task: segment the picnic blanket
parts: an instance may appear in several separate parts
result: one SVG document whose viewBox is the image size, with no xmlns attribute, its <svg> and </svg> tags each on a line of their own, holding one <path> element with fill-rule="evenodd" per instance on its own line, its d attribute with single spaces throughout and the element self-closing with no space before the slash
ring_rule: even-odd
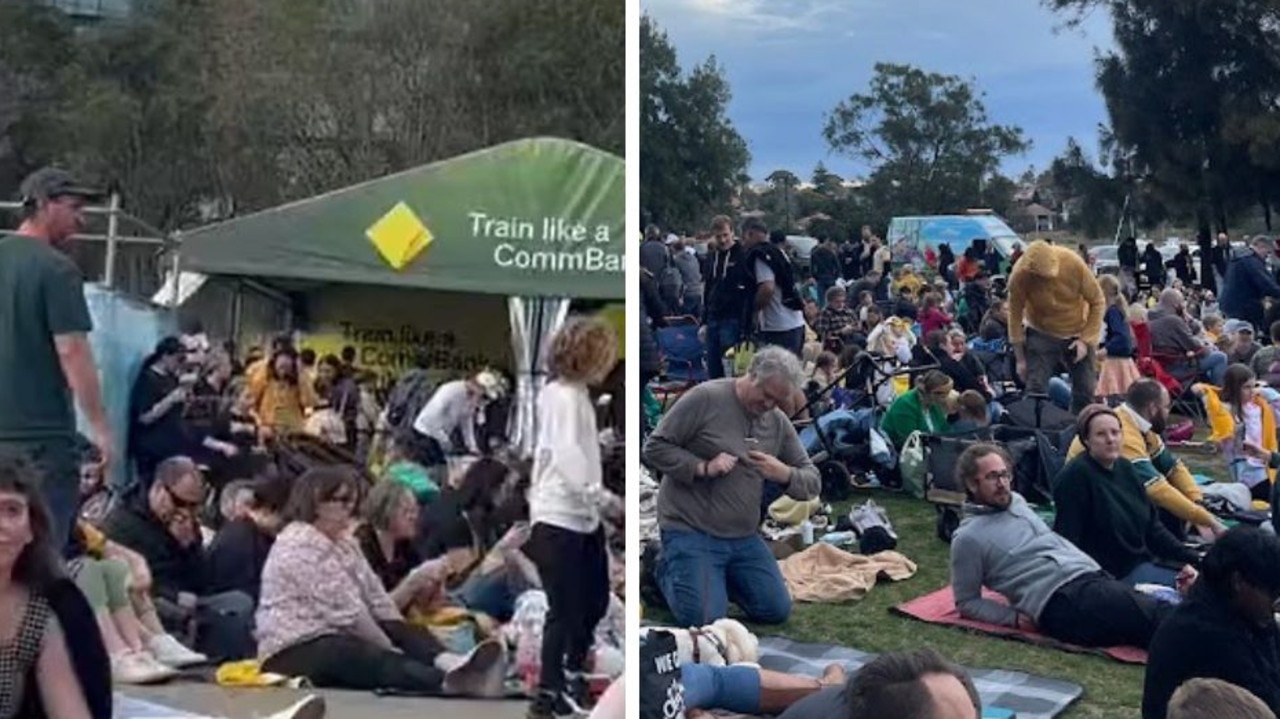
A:
<svg viewBox="0 0 1280 719">
<path fill-rule="evenodd" d="M 884 576 L 894 581 L 901 581 L 914 575 L 918 567 L 909 559 L 896 551 L 884 551 L 868 557 L 847 552 L 825 543 L 820 542 L 779 562 L 779 567 L 793 600 L 801 602 L 836 603 L 861 599 L 876 583 L 879 577 Z"/>
<path fill-rule="evenodd" d="M 132 697 L 116 692 L 114 698 L 113 719 L 211 719 L 208 717 L 188 712 Z"/>
<path fill-rule="evenodd" d="M 1039 633 L 980 622 L 962 617 L 955 606 L 952 588 L 948 586 L 894 607 L 894 612 L 929 623 L 954 626 L 986 634 L 1018 640 L 1071 652 L 1101 654 L 1123 663 L 1145 665 L 1147 661 L 1147 651 L 1138 647 L 1122 646 L 1099 648 L 1088 648 L 1065 643 Z M 983 589 L 984 597 L 1003 603 L 1008 603 L 1002 595 Z"/>
<path fill-rule="evenodd" d="M 969 672 L 979 694 L 984 708 L 984 716 L 998 716 L 998 712 L 988 712 L 987 709 L 1003 709 L 1013 711 L 1019 719 L 1051 719 L 1062 713 L 1083 694 L 1083 688 L 1078 684 L 1015 671 L 968 668 Z M 767 637 L 760 640 L 760 666 L 769 670 L 813 676 L 819 676 L 828 664 L 841 663 L 850 674 L 876 657 L 875 655 L 844 647 L 798 643 L 781 637 Z"/>
</svg>

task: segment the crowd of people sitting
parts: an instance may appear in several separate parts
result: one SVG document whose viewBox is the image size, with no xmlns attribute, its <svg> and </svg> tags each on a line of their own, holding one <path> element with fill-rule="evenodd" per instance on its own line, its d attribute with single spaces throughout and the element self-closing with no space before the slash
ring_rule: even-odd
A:
<svg viewBox="0 0 1280 719">
<path fill-rule="evenodd" d="M 1279 375 L 1280 322 L 1258 333 L 1280 292 L 1267 264 L 1276 247 L 1261 237 L 1230 251 L 1224 235 L 1212 257 L 1226 258 L 1206 285 L 1193 268 L 1143 277 L 1122 264 L 1120 276 L 1094 274 L 1088 252 L 1036 240 L 1005 257 L 977 241 L 957 259 L 948 245 L 916 253 L 889 247 L 869 229 L 839 245 L 824 237 L 809 256 L 807 278 L 759 220 L 746 219 L 737 234 L 728 218 L 716 217 L 699 275 L 700 303 L 661 291 L 674 266 L 690 287 L 683 257 L 698 257 L 686 241 L 649 231 L 642 247 L 642 380 L 663 411 L 656 426 L 647 425 L 643 462 L 659 479 L 656 506 L 659 551 L 652 572 L 677 627 L 700 627 L 725 617 L 731 603 L 760 625 L 785 622 L 792 609 L 786 583 L 760 530 L 766 507 L 783 494 L 801 502 L 816 498 L 824 485 L 796 430 L 825 411 L 864 407 L 875 411 L 876 429 L 901 452 L 914 435 L 960 435 L 1000 422 L 1012 397 L 1042 397 L 1074 416 L 1074 436 L 1050 485 L 1053 513 L 1048 523 L 1014 487 L 1014 461 L 1004 447 L 975 434 L 956 466 L 955 484 L 964 495 L 963 518 L 951 539 L 951 577 L 956 608 L 967 619 L 1041 633 L 1070 644 L 1098 647 L 1130 645 L 1149 650 L 1143 717 L 1185 716 L 1222 679 L 1280 713 L 1280 635 L 1272 606 L 1280 596 L 1280 520 L 1258 508 L 1274 508 L 1279 394 L 1267 381 Z M 801 717 L 848 713 L 858 678 L 804 679 L 733 667 L 709 670 L 685 666 L 697 707 Z M 1226 474 L 1207 487 L 1193 477 L 1167 437 L 1175 402 L 1207 424 L 1210 445 L 1226 459 Z M 694 359 L 694 380 L 667 377 L 691 358 L 664 356 L 663 331 L 695 308 L 705 356 Z M 862 361 L 880 370 L 875 384 L 854 369 Z M 1003 595 L 1004 603 L 988 599 L 983 587 Z M 1215 500 L 1231 495 L 1234 510 Z"/>
<path fill-rule="evenodd" d="M 113 458 L 98 385 L 78 373 L 78 348 L 91 327 L 79 284 L 68 279 L 38 306 L 57 304 L 64 316 L 36 324 L 0 321 L 0 353 L 0 397 L 12 401 L 23 383 L 35 382 L 48 395 L 35 405 L 0 401 L 0 717 L 111 718 L 113 686 L 162 682 L 180 676 L 250 686 L 302 678 L 311 686 L 432 696 L 530 697 L 529 716 L 538 719 L 583 713 L 601 687 L 621 675 L 621 472 L 605 469 L 619 454 L 620 435 L 602 429 L 595 395 L 617 364 L 617 337 L 598 319 L 572 316 L 553 336 L 546 357 L 549 379 L 537 405 L 540 420 L 531 461 L 506 444 L 510 380 L 488 369 L 436 386 L 423 359 L 384 399 L 350 353 L 317 357 L 284 336 L 239 358 L 231 345 L 214 346 L 194 324 L 160 342 L 142 364 L 130 394 L 126 457 Z M 128 484 L 108 487 L 105 471 L 116 461 L 128 464 Z M 317 696 L 285 710 L 281 717 L 316 717 Z M 14 346 L 53 364 L 49 367 L 15 366 Z M 39 245 L 23 249 L 60 270 L 64 259 Z M 77 435 L 72 400 L 89 416 L 90 436 Z M 22 307 L 5 296 L 0 316 Z M 70 477 L 72 498 L 61 496 Z"/>
</svg>

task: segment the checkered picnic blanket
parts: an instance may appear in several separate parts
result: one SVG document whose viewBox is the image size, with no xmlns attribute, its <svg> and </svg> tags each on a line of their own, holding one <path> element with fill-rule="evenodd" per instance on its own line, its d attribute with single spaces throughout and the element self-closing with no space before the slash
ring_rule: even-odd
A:
<svg viewBox="0 0 1280 719">
<path fill-rule="evenodd" d="M 1051 719 L 1062 713 L 1083 694 L 1083 688 L 1077 684 L 1015 671 L 969 668 L 969 672 L 981 698 L 984 708 L 999 708 L 1012 711 L 1018 719 Z M 798 643 L 781 637 L 761 638 L 759 663 L 763 668 L 788 673 L 817 676 L 831 663 L 841 663 L 850 674 L 873 659 L 875 655 L 840 646 Z"/>
</svg>

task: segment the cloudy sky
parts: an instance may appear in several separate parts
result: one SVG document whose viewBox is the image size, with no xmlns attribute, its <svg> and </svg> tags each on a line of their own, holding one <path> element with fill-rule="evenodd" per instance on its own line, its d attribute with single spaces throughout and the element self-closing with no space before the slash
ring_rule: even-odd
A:
<svg viewBox="0 0 1280 719">
<path fill-rule="evenodd" d="M 1032 164 L 1041 171 L 1074 135 L 1091 154 L 1096 154 L 1098 124 L 1106 120 L 1105 106 L 1092 78 L 1095 49 L 1111 45 L 1109 22 L 1103 13 L 1093 13 L 1079 30 L 1062 27 L 1062 19 L 1042 7 L 1038 0 L 642 0 L 642 8 L 668 35 L 685 69 L 714 54 L 725 69 L 734 96 L 728 111 L 731 119 L 749 144 L 752 155 L 750 174 L 757 180 L 782 167 L 807 179 L 818 160 L 842 177 L 864 176 L 866 170 L 850 159 L 830 154 L 821 135 L 825 115 L 842 99 L 867 88 L 874 63 L 881 61 L 911 64 L 926 70 L 972 78 L 984 93 L 989 116 L 995 122 L 1019 125 L 1034 144 L 1027 154 L 1006 162 L 1005 172 L 1018 174 Z"/>
</svg>

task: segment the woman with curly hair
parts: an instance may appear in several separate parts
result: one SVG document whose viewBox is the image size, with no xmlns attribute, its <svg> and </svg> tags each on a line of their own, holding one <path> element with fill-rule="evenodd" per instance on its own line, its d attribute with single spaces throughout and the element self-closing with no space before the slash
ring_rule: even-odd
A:
<svg viewBox="0 0 1280 719">
<path fill-rule="evenodd" d="M 615 364 L 617 340 L 609 326 L 596 319 L 574 318 L 553 337 L 548 360 L 553 378 L 539 395 L 539 427 L 529 499 L 532 530 L 528 553 L 539 569 L 549 608 L 544 629 L 539 687 L 528 716 L 535 719 L 565 716 L 579 711 L 587 701 L 586 660 L 593 643 L 594 631 L 608 609 L 610 589 L 609 561 L 601 515 L 607 511 L 622 513 L 622 502 L 603 486 L 601 456 L 596 417 L 588 387 L 600 383 Z"/>
</svg>

